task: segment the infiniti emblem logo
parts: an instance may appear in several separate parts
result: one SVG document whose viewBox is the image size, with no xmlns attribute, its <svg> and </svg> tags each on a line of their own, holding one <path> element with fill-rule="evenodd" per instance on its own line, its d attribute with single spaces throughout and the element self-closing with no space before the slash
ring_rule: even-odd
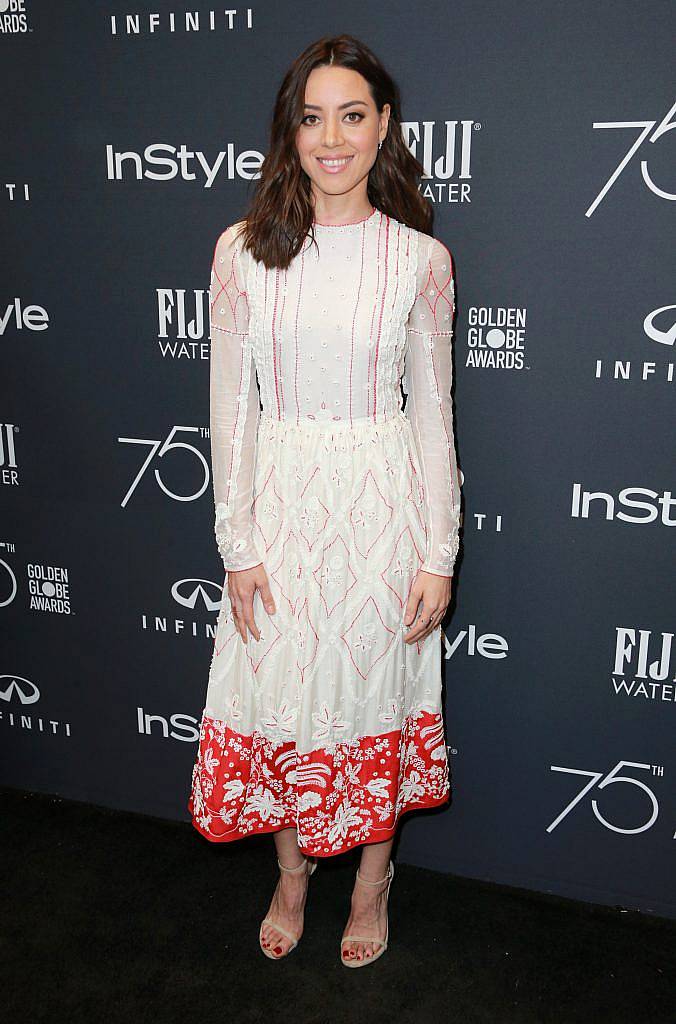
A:
<svg viewBox="0 0 676 1024">
<path fill-rule="evenodd" d="M 194 610 L 199 602 L 203 604 L 208 612 L 216 611 L 220 608 L 222 597 L 222 587 L 208 580 L 192 579 L 176 580 L 171 589 L 171 595 L 176 602 L 184 607 Z M 212 592 L 216 597 L 210 596 L 208 591 Z"/>
<path fill-rule="evenodd" d="M 0 698 L 8 703 L 12 701 L 15 694 L 18 698 L 20 703 L 25 705 L 34 703 L 38 701 L 40 697 L 40 692 L 36 684 L 24 678 L 11 675 L 2 675 L 0 678 Z M 5 682 L 9 679 L 9 683 Z"/>
<path fill-rule="evenodd" d="M 646 316 L 643 324 L 646 335 L 652 340 L 665 345 L 673 346 L 676 341 L 676 322 L 670 326 L 662 328 L 656 327 L 654 322 L 656 317 L 663 312 L 676 309 L 673 305 L 668 305 L 656 309 Z"/>
</svg>

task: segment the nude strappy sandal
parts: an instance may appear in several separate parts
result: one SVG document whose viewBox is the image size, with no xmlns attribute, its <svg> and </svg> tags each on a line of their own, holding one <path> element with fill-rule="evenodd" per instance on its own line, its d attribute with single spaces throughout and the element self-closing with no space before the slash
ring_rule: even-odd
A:
<svg viewBox="0 0 676 1024">
<path fill-rule="evenodd" d="M 277 923 L 266 917 L 261 923 L 259 931 L 259 944 L 262 951 L 267 957 L 276 960 L 282 959 L 286 956 L 297 946 L 300 936 L 294 936 Z M 292 944 L 286 952 L 278 956 L 274 954 L 264 947 L 262 943 L 262 929 L 264 924 L 269 924 L 276 930 L 292 941 Z M 313 874 L 317 866 L 317 860 L 311 862 L 308 858 L 304 858 L 303 862 L 295 868 L 289 868 L 282 865 L 278 858 L 277 862 L 280 870 L 294 874 L 298 874 L 302 870 L 307 870 L 308 878 Z M 309 870 L 307 866 L 309 862 L 310 864 Z"/>
<path fill-rule="evenodd" d="M 387 950 L 389 930 L 389 919 L 386 921 L 386 933 L 383 941 L 372 936 L 367 936 L 352 934 L 344 935 L 340 944 L 340 959 L 345 966 L 353 968 L 360 967 L 371 963 L 378 959 Z M 364 957 L 360 960 L 346 958 L 343 954 L 343 944 L 356 941 L 365 943 L 380 944 L 380 948 L 369 957 Z M 389 898 L 389 892 L 394 873 L 394 864 L 390 859 L 387 876 L 376 883 L 362 878 L 357 868 L 356 879 L 366 885 L 381 885 L 384 881 L 388 881 L 386 892 L 386 903 Z"/>
</svg>

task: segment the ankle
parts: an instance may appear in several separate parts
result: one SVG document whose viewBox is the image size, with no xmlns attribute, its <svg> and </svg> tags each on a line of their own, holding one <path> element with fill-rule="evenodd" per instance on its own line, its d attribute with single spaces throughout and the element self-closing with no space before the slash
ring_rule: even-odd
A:
<svg viewBox="0 0 676 1024">
<path fill-rule="evenodd" d="M 366 891 L 361 887 L 352 893 L 351 904 L 352 911 L 361 914 L 368 914 L 379 913 L 382 908 L 386 904 L 385 891 Z"/>
<path fill-rule="evenodd" d="M 278 883 L 278 890 L 281 896 L 288 902 L 298 903 L 303 901 L 308 888 L 308 876 L 304 873 L 297 875 L 281 873 Z"/>
<path fill-rule="evenodd" d="M 360 864 L 356 875 L 357 879 L 357 883 L 361 883 L 363 887 L 375 890 L 380 887 L 387 884 L 390 880 L 391 868 L 393 872 L 391 860 L 383 867 L 369 870 Z"/>
<path fill-rule="evenodd" d="M 353 891 L 367 900 L 385 892 L 388 886 L 389 876 L 375 878 L 365 875 L 360 868 L 354 883 Z"/>
<path fill-rule="evenodd" d="M 301 860 L 294 863 L 290 863 L 282 862 L 278 857 L 277 860 L 278 866 L 282 875 L 303 875 L 303 868 L 308 868 L 308 859 L 301 855 Z"/>
</svg>

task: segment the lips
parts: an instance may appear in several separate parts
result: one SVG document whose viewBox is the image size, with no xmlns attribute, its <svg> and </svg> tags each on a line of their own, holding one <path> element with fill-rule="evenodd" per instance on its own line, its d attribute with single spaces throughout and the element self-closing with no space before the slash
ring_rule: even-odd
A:
<svg viewBox="0 0 676 1024">
<path fill-rule="evenodd" d="M 317 158 L 320 165 L 324 170 L 330 173 L 336 173 L 342 170 L 349 165 L 353 157 L 349 156 L 340 158 Z"/>
</svg>

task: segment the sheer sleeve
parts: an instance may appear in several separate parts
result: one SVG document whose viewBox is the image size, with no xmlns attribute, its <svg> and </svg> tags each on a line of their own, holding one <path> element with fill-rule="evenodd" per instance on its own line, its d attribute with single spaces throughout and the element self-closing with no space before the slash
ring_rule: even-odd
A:
<svg viewBox="0 0 676 1024">
<path fill-rule="evenodd" d="M 213 257 L 209 295 L 210 326 L 210 431 L 216 541 L 226 571 L 247 569 L 262 563 L 253 539 L 252 501 L 256 444 L 260 407 L 251 343 L 248 332 L 249 309 L 237 239 L 237 223 L 227 228 L 218 239 Z"/>
<path fill-rule="evenodd" d="M 459 545 L 460 487 L 455 448 L 451 391 L 452 379 L 452 342 L 455 289 L 451 254 L 439 240 L 423 234 L 420 239 L 418 263 L 417 292 L 408 320 L 404 381 L 404 389 L 407 393 L 405 412 L 411 423 L 421 465 L 429 531 L 425 560 L 420 569 L 439 575 L 452 576 Z"/>
</svg>

